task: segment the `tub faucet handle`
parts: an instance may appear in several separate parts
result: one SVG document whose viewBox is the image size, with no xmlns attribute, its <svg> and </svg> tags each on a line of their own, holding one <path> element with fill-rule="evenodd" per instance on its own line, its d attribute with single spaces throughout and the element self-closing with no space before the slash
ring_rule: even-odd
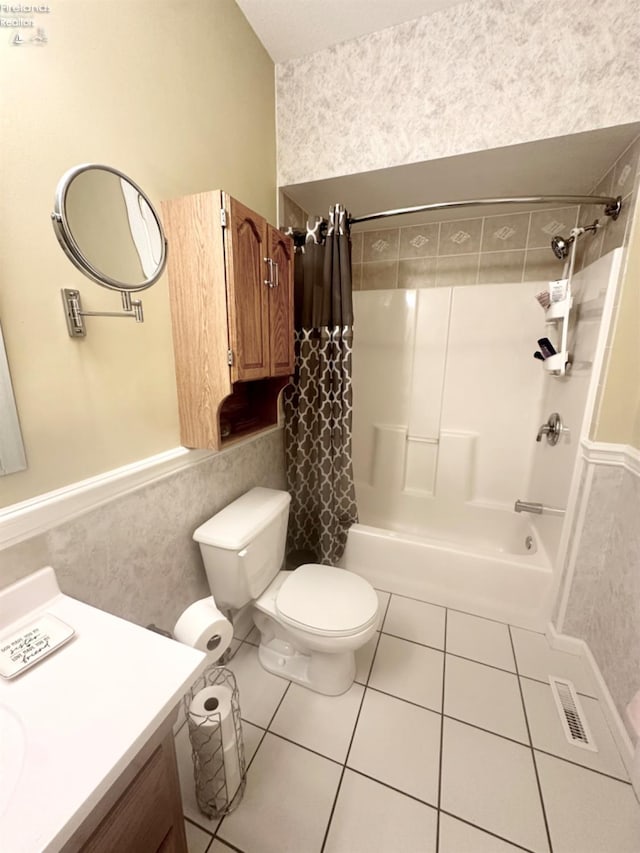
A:
<svg viewBox="0 0 640 853">
<path fill-rule="evenodd" d="M 549 416 L 548 421 L 539 428 L 536 439 L 537 442 L 541 442 L 543 435 L 546 435 L 548 443 L 552 446 L 556 445 L 564 428 L 561 416 L 556 411 Z"/>
</svg>

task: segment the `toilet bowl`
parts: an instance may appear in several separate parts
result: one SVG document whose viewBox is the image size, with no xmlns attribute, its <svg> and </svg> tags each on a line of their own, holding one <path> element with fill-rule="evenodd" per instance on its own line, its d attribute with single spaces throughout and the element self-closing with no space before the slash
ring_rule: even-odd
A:
<svg viewBox="0 0 640 853">
<path fill-rule="evenodd" d="M 199 543 L 211 591 L 218 606 L 236 611 L 248 604 L 252 604 L 254 621 L 261 634 L 259 660 L 265 669 L 323 694 L 337 695 L 349 689 L 356 675 L 355 652 L 375 634 L 379 607 L 376 592 L 365 579 L 346 570 L 317 564 L 305 564 L 292 572 L 282 571 L 290 497 L 286 492 L 257 487 L 246 493 L 203 524 L 194 532 L 194 539 Z"/>
<path fill-rule="evenodd" d="M 354 681 L 356 669 L 355 652 L 376 633 L 379 600 L 369 583 L 359 576 L 331 566 L 306 564 L 291 572 L 281 571 L 254 604 L 253 620 L 262 635 L 258 658 L 265 669 L 327 695 L 337 695 L 346 691 Z"/>
</svg>

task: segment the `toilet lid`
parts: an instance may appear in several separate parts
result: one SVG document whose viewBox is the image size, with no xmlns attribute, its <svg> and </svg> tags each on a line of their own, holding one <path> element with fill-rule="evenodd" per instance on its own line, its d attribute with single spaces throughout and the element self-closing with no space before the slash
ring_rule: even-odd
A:
<svg viewBox="0 0 640 853">
<path fill-rule="evenodd" d="M 376 620 L 379 602 L 375 591 L 364 578 L 345 570 L 318 564 L 307 564 L 299 567 L 287 578 L 278 592 L 275 603 L 277 612 L 283 621 L 317 634 L 340 636 L 346 636 L 368 628 Z"/>
</svg>

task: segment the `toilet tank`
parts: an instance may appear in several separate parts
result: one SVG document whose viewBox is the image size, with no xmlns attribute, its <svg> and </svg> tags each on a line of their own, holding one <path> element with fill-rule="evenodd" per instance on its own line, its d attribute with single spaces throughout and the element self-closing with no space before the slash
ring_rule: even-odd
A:
<svg viewBox="0 0 640 853">
<path fill-rule="evenodd" d="M 260 595 L 282 567 L 285 551 L 290 495 L 283 491 L 257 487 L 238 498 L 195 530 L 193 537 L 199 544 L 210 588 L 218 607 L 239 609 Z"/>
</svg>

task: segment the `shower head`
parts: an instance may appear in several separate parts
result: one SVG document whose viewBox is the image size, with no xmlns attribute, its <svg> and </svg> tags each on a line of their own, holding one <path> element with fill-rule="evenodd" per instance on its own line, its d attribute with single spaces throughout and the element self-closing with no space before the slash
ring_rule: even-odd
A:
<svg viewBox="0 0 640 853">
<path fill-rule="evenodd" d="M 551 247 L 554 254 L 558 260 L 565 260 L 569 253 L 570 248 L 576 238 L 588 232 L 595 232 L 600 226 L 599 221 L 595 220 L 593 224 L 588 226 L 579 226 L 571 229 L 570 236 L 566 239 L 559 235 L 554 236 L 551 241 Z"/>
<path fill-rule="evenodd" d="M 568 256 L 570 245 L 576 239 L 572 236 L 566 239 L 558 235 L 551 240 L 551 247 L 554 254 L 558 260 L 563 260 Z"/>
</svg>

